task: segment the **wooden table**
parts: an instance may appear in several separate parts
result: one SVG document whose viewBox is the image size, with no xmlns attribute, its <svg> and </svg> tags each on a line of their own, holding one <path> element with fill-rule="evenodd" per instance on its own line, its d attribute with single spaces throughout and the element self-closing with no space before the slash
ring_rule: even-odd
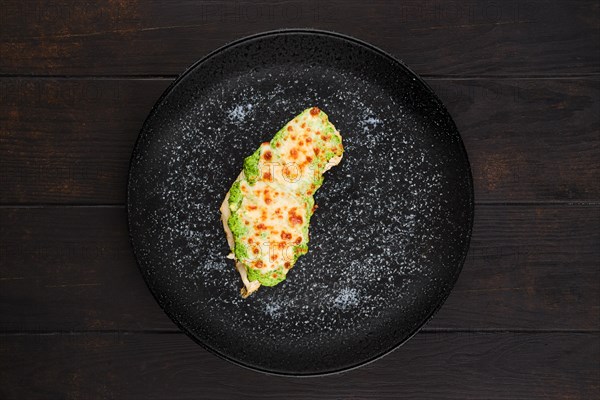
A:
<svg viewBox="0 0 600 400">
<path fill-rule="evenodd" d="M 222 399 L 245 398 L 276 399 L 437 399 L 598 399 L 600 388 L 600 164 L 600 7 L 597 0 L 543 2 L 538 0 L 442 2 L 290 1 L 81 1 L 3 0 L 0 12 L 0 233 L 0 399 Z M 157 98 L 179 73 L 200 57 L 238 37 L 282 27 L 312 27 L 338 31 L 366 40 L 396 55 L 424 77 L 446 103 L 461 132 L 471 161 L 476 193 L 476 219 L 469 257 L 455 290 L 437 316 L 408 344 L 373 364 L 344 374 L 314 379 L 298 379 L 269 376 L 243 369 L 207 353 L 179 331 L 156 304 L 138 272 L 128 240 L 124 206 L 128 161 L 141 124 Z"/>
</svg>

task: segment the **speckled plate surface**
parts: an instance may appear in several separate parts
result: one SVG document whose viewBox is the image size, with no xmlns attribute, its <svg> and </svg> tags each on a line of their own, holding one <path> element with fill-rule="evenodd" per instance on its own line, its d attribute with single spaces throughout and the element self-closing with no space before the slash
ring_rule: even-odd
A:
<svg viewBox="0 0 600 400">
<path fill-rule="evenodd" d="M 292 375 L 313 375 L 340 371 L 364 364 L 394 349 L 414 334 L 445 301 L 459 274 L 468 248 L 473 218 L 473 188 L 468 159 L 459 134 L 450 116 L 430 88 L 398 61 L 370 45 L 342 35 L 313 30 L 287 30 L 251 36 L 221 48 L 192 66 L 166 91 L 145 122 L 132 157 L 128 189 L 128 214 L 131 240 L 140 269 L 155 298 L 178 326 L 205 348 L 233 362 L 261 371 Z M 242 168 L 242 161 L 294 116 L 312 105 L 325 111 L 343 136 L 345 152 L 342 164 L 327 173 L 324 184 L 314 196 L 319 207 L 311 221 L 309 253 L 301 257 L 285 282 L 273 288 L 264 287 L 244 301 L 240 296 L 241 281 L 232 261 L 225 258 L 229 251 L 220 220 L 219 205 Z"/>
</svg>

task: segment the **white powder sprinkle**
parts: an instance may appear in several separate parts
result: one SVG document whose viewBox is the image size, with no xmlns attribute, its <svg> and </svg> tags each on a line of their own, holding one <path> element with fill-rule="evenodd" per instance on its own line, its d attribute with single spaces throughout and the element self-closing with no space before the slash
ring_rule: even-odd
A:
<svg viewBox="0 0 600 400">
<path fill-rule="evenodd" d="M 246 118 L 251 112 L 254 107 L 254 105 L 250 103 L 249 103 L 245 105 L 237 105 L 230 110 L 228 114 L 229 119 L 236 122 L 243 122 Z"/>
<path fill-rule="evenodd" d="M 350 307 L 355 306 L 359 304 L 359 293 L 357 289 L 351 288 L 342 288 L 339 292 L 335 298 L 333 304 L 337 307 L 341 309 L 346 309 Z"/>
</svg>

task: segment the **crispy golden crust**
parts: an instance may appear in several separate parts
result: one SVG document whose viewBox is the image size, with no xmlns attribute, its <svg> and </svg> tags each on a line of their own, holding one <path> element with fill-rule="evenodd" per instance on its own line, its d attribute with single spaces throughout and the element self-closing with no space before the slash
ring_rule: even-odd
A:
<svg viewBox="0 0 600 400">
<path fill-rule="evenodd" d="M 220 209 L 222 222 L 231 252 L 227 258 L 236 260 L 236 267 L 244 284 L 241 295 L 245 298 L 262 286 L 274 286 L 284 280 L 299 256 L 308 252 L 308 225 L 315 208 L 313 195 L 323 182 L 323 174 L 341 161 L 343 154 L 342 136 L 319 108 L 315 107 L 305 110 L 279 130 L 270 142 L 265 142 L 250 156 L 245 159 L 244 168 L 226 195 Z"/>
<path fill-rule="evenodd" d="M 233 252 L 234 246 L 234 242 L 233 235 L 227 223 L 230 215 L 230 211 L 228 203 L 229 197 L 229 191 L 228 191 L 220 208 L 221 215 L 221 219 L 231 252 L 227 257 L 235 260 L 235 257 Z M 243 265 L 236 260 L 235 264 L 235 266 L 241 278 L 244 285 L 240 292 L 243 298 L 246 298 L 259 289 L 261 285 L 259 281 L 248 281 L 247 272 Z M 343 156 L 331 158 L 325 170 L 326 171 L 340 163 Z M 242 172 L 236 180 L 243 178 L 243 172 Z"/>
</svg>

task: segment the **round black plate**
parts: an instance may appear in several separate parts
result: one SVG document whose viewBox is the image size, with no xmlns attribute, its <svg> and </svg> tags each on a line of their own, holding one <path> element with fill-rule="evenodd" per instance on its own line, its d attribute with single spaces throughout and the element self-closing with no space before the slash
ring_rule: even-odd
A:
<svg viewBox="0 0 600 400">
<path fill-rule="evenodd" d="M 131 161 L 128 191 L 128 215 L 131 240 L 142 274 L 158 302 L 177 325 L 201 345 L 228 360 L 258 370 L 280 374 L 309 375 L 336 372 L 364 364 L 394 349 L 415 333 L 443 303 L 457 279 L 468 248 L 473 218 L 473 190 L 469 164 L 461 138 L 449 114 L 430 88 L 403 64 L 371 45 L 339 34 L 309 30 L 285 30 L 252 36 L 223 47 L 195 64 L 165 92 L 144 124 Z M 319 207 L 311 221 L 309 253 L 300 259 L 283 284 L 263 288 L 245 300 L 238 294 L 242 284 L 232 261 L 225 258 L 229 251 L 220 220 L 219 205 L 241 169 L 243 160 L 294 116 L 310 106 L 319 106 L 342 133 L 345 152 L 342 164 L 327 173 L 325 182 L 314 198 Z"/>
</svg>

